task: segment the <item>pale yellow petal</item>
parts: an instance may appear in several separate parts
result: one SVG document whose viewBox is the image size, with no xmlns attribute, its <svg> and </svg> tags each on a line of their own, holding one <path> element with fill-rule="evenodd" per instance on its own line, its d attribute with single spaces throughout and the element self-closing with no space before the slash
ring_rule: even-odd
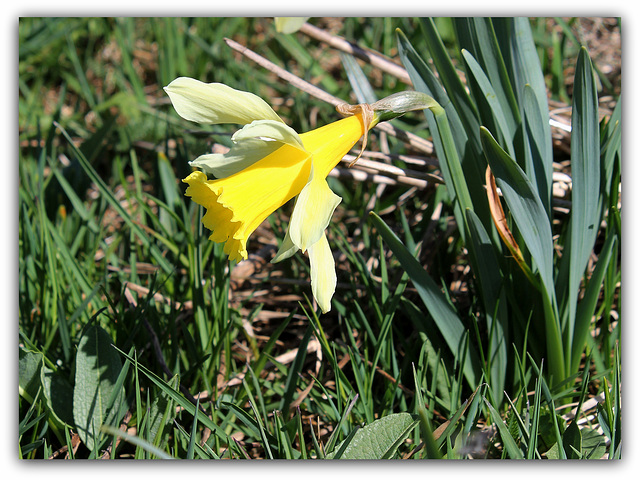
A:
<svg viewBox="0 0 640 480">
<path fill-rule="evenodd" d="M 310 262 L 311 284 L 313 295 L 324 314 L 331 310 L 331 300 L 336 288 L 337 282 L 335 263 L 326 235 L 323 233 L 318 241 L 309 247 L 308 251 Z"/>
<path fill-rule="evenodd" d="M 314 174 L 314 168 L 312 167 L 309 181 L 299 194 L 290 220 L 289 233 L 294 244 L 304 252 L 319 240 L 327 227 L 335 209 L 342 199 L 330 189 L 325 178 Z"/>
<path fill-rule="evenodd" d="M 293 33 L 299 30 L 300 28 L 310 17 L 274 17 L 274 21 L 277 32 L 287 34 Z"/>
<path fill-rule="evenodd" d="M 214 176 L 219 179 L 227 177 L 243 170 L 269 155 L 278 149 L 282 144 L 278 142 L 261 140 L 255 139 L 248 139 L 240 143 L 233 145 L 227 153 L 221 154 L 208 154 L 202 155 L 188 163 L 193 167 L 200 168 L 205 172 Z"/>
<path fill-rule="evenodd" d="M 259 120 L 245 126 L 231 137 L 234 144 L 226 154 L 208 154 L 202 155 L 190 163 L 191 166 L 203 169 L 207 173 L 213 175 L 218 179 L 227 177 L 245 169 L 274 152 L 284 144 L 287 144 L 304 151 L 304 147 L 300 138 L 294 130 L 283 123 L 270 120 Z"/>
<path fill-rule="evenodd" d="M 267 139 L 278 142 L 288 144 L 297 148 L 304 150 L 303 142 L 295 130 L 283 123 L 270 120 L 257 120 L 245 126 L 240 130 L 235 133 L 232 137 L 233 142 L 238 143 L 252 138 Z"/>
<path fill-rule="evenodd" d="M 287 229 L 283 242 L 280 248 L 273 259 L 272 258 L 271 263 L 277 263 L 290 257 L 294 255 L 299 249 L 292 241 L 289 233 L 289 229 Z"/>
<path fill-rule="evenodd" d="M 171 100 L 175 109 L 180 116 L 190 121 L 206 124 L 234 123 L 244 125 L 256 120 L 271 120 L 282 122 L 280 118 L 266 102 L 252 93 L 236 90 L 226 85 L 218 83 L 205 83 L 195 79 L 186 77 L 179 77 L 164 88 Z"/>
</svg>

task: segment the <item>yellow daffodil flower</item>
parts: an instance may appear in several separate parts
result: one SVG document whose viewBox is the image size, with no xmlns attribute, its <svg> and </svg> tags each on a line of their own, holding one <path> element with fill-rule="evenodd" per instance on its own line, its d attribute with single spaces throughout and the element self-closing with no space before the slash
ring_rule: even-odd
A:
<svg viewBox="0 0 640 480">
<path fill-rule="evenodd" d="M 297 197 L 285 238 L 273 262 L 281 261 L 300 251 L 309 253 L 312 293 L 323 313 L 329 312 L 336 285 L 335 263 L 325 233 L 331 217 L 341 198 L 331 191 L 326 180 L 328 174 L 363 136 L 382 119 L 389 119 L 368 104 L 339 110 L 350 116 L 301 135 L 286 125 L 267 103 L 252 93 L 239 91 L 220 83 L 207 84 L 191 78 L 179 77 L 164 88 L 179 115 L 190 121 L 207 124 L 232 123 L 245 125 L 232 136 L 233 147 L 226 154 L 204 154 L 189 164 L 203 171 L 195 171 L 182 181 L 190 185 L 184 193 L 207 210 L 201 221 L 211 231 L 210 240 L 225 244 L 224 251 L 231 260 L 247 259 L 247 240 L 254 230 L 272 213 L 291 199 Z M 381 111 L 395 118 L 409 109 L 400 101 L 402 110 L 399 114 L 386 99 Z M 208 179 L 207 174 L 216 178 Z"/>
<path fill-rule="evenodd" d="M 273 261 L 277 262 L 289 257 L 300 250 L 310 255 L 312 293 L 323 313 L 329 311 L 336 284 L 335 265 L 325 234 L 330 219 L 341 198 L 332 192 L 325 179 L 329 173 L 367 131 L 361 114 L 353 115 L 312 131 L 299 135 L 284 123 L 265 101 L 250 93 L 238 91 L 222 84 L 206 84 L 194 79 L 181 77 L 173 81 L 165 88 L 178 114 L 188 120 L 207 124 L 232 123 L 246 125 L 232 136 L 233 145 L 227 154 L 209 154 L 200 156 L 190 164 L 204 171 L 195 171 L 183 180 L 189 185 L 185 193 L 207 210 L 201 221 L 211 232 L 211 241 L 225 243 L 224 250 L 231 260 L 247 259 L 247 241 L 252 232 L 272 213 L 291 199 L 297 197 L 284 242 Z M 206 173 L 213 175 L 217 179 L 208 180 Z M 377 124 L 374 118 L 367 127 Z"/>
</svg>

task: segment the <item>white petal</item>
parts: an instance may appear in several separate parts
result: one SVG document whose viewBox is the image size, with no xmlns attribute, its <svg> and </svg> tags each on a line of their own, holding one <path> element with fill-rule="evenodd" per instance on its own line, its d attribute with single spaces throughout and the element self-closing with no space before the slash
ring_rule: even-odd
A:
<svg viewBox="0 0 640 480">
<path fill-rule="evenodd" d="M 283 123 L 270 120 L 259 120 L 246 125 L 231 137 L 234 144 L 226 154 L 208 154 L 202 155 L 190 163 L 191 166 L 203 169 L 206 173 L 211 174 L 218 178 L 224 178 L 234 174 L 252 165 L 272 153 L 284 144 L 289 144 L 304 151 L 301 139 L 293 129 Z"/>
<path fill-rule="evenodd" d="M 308 248 L 310 263 L 312 293 L 323 313 L 327 313 L 331 308 L 331 300 L 336 288 L 337 278 L 335 268 L 335 262 L 325 234 L 323 233 L 318 241 Z"/>
<path fill-rule="evenodd" d="M 227 177 L 247 168 L 278 149 L 282 144 L 278 142 L 267 141 L 256 139 L 248 139 L 241 143 L 235 144 L 226 154 L 208 154 L 202 155 L 188 163 L 193 167 L 201 168 L 206 173 L 213 175 L 218 179 Z"/>
<path fill-rule="evenodd" d="M 206 83 L 187 77 L 179 77 L 164 88 L 171 100 L 175 109 L 180 116 L 190 121 L 206 124 L 235 123 L 244 125 L 262 119 L 283 122 L 280 118 L 266 102 L 254 94 L 237 90 L 220 83 Z"/>
<path fill-rule="evenodd" d="M 304 252 L 319 240 L 327 227 L 335 209 L 342 199 L 332 191 L 323 177 L 315 177 L 312 166 L 310 180 L 297 197 L 295 206 L 290 220 L 289 231 L 293 243 Z"/>
<path fill-rule="evenodd" d="M 293 243 L 289 234 L 289 229 L 287 229 L 285 237 L 281 246 L 275 257 L 271 261 L 271 263 L 277 263 L 288 258 L 292 256 L 299 250 L 297 246 Z"/>
<path fill-rule="evenodd" d="M 291 145 L 305 151 L 302 141 L 296 131 L 284 123 L 270 120 L 258 120 L 246 125 L 240 130 L 233 135 L 232 139 L 235 143 L 239 143 L 245 140 L 253 138 L 263 138 Z"/>
</svg>

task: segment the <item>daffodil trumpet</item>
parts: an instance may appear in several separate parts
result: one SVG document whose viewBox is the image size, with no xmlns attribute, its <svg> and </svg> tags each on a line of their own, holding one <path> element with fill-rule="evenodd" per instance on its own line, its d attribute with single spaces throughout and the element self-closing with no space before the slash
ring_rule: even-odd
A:
<svg viewBox="0 0 640 480">
<path fill-rule="evenodd" d="M 295 197 L 295 203 L 283 243 L 272 262 L 278 262 L 300 251 L 309 253 L 312 294 L 323 313 L 329 312 L 337 281 L 334 261 L 325 232 L 335 209 L 342 199 L 330 189 L 326 179 L 330 172 L 363 136 L 366 146 L 366 135 L 379 121 L 397 117 L 410 109 L 390 97 L 392 103 L 343 107 L 340 111 L 347 117 L 306 133 L 299 134 L 285 123 L 265 101 L 252 93 L 239 91 L 220 83 L 204 83 L 191 78 L 180 77 L 164 87 L 177 113 L 186 120 L 204 124 L 232 123 L 244 126 L 232 136 L 232 146 L 226 154 L 205 154 L 188 163 L 201 170 L 194 171 L 182 181 L 188 184 L 185 194 L 206 210 L 201 222 L 211 231 L 210 240 L 224 244 L 224 251 L 231 260 L 239 261 L 248 257 L 247 242 L 254 230 L 273 212 Z"/>
</svg>

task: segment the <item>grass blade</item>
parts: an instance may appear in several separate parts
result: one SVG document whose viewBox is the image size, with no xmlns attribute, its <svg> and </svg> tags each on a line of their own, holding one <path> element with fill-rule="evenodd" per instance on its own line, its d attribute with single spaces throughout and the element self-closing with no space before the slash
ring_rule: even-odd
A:
<svg viewBox="0 0 640 480">
<path fill-rule="evenodd" d="M 359 103 L 367 103 L 371 104 L 376 102 L 377 98 L 372 87 L 361 68 L 353 56 L 342 52 L 340 52 L 340 57 L 351 86 Z"/>
<path fill-rule="evenodd" d="M 152 444 L 134 435 L 131 435 L 111 425 L 102 425 L 102 431 L 107 434 L 120 437 L 131 444 L 139 446 L 145 450 L 161 459 L 174 459 L 173 457 L 162 450 L 156 447 Z"/>
<path fill-rule="evenodd" d="M 122 218 L 133 231 L 144 246 L 149 247 L 152 255 L 165 272 L 170 273 L 174 270 L 155 245 L 151 244 L 143 230 L 134 222 L 129 214 L 115 197 L 106 184 L 79 149 L 75 146 L 73 141 L 64 128 L 56 122 L 53 124 L 60 130 L 74 152 L 84 171 L 95 184 L 107 201 Z"/>
<path fill-rule="evenodd" d="M 505 449 L 508 454 L 510 459 L 523 459 L 524 457 L 514 438 L 509 431 L 508 427 L 503 421 L 500 415 L 490 403 L 484 398 L 485 404 L 489 410 L 491 418 L 497 428 L 503 443 Z"/>
<path fill-rule="evenodd" d="M 379 233 L 396 256 L 412 281 L 425 306 L 434 320 L 455 358 L 460 359 L 461 355 L 460 348 L 464 341 L 466 330 L 454 309 L 444 296 L 435 282 L 393 232 L 379 216 L 372 212 L 370 216 Z M 474 348 L 470 346 L 463 367 L 464 375 L 470 385 L 476 386 L 478 377 L 478 358 Z"/>
</svg>

